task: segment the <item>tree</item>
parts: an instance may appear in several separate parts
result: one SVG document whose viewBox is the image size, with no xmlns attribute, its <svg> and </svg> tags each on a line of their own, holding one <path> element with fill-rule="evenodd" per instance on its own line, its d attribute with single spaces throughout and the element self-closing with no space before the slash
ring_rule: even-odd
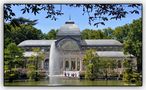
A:
<svg viewBox="0 0 146 90">
<path fill-rule="evenodd" d="M 84 39 L 102 39 L 106 37 L 104 33 L 105 32 L 103 32 L 100 30 L 94 30 L 90 29 L 92 30 L 88 29 L 86 29 L 81 32 L 81 37 Z"/>
<path fill-rule="evenodd" d="M 85 53 L 85 55 L 83 59 L 83 64 L 84 64 L 86 69 L 85 70 L 85 78 L 91 80 L 95 80 L 97 78 L 98 66 L 97 67 L 98 61 L 98 56 L 96 54 L 95 50 L 89 49 L 91 50 L 87 50 Z"/>
<path fill-rule="evenodd" d="M 30 80 L 34 79 L 35 75 L 35 71 L 36 73 L 35 68 L 35 62 L 36 58 L 33 54 L 32 56 L 28 58 L 27 67 L 27 75 L 29 79 Z"/>
<path fill-rule="evenodd" d="M 56 37 L 58 30 L 52 29 L 48 32 L 47 37 L 47 39 L 56 39 Z"/>
<path fill-rule="evenodd" d="M 95 50 L 91 49 L 90 49 L 86 51 L 84 56 L 83 59 L 83 63 L 85 66 L 85 78 L 90 80 L 94 80 L 98 78 L 99 77 L 103 77 L 103 75 L 106 79 L 107 81 L 108 76 L 112 75 L 110 76 L 114 75 L 113 70 L 114 69 L 115 69 L 117 65 L 116 60 L 107 58 L 103 58 L 98 56 Z"/>
<path fill-rule="evenodd" d="M 33 48 L 33 52 L 36 53 L 30 57 L 29 57 L 27 66 L 28 72 L 27 71 L 28 75 L 28 76 L 30 80 L 35 79 L 33 80 L 38 81 L 39 79 L 39 71 L 40 67 L 39 66 L 39 62 L 40 64 L 43 59 L 44 61 L 44 56 L 45 58 L 44 53 L 39 49 L 41 48 Z"/>
<path fill-rule="evenodd" d="M 142 70 L 142 19 L 141 18 L 137 20 L 134 20 L 132 24 L 129 25 L 130 31 L 129 29 L 128 36 L 127 35 L 126 40 L 124 42 L 124 49 L 125 53 L 133 54 L 137 59 L 137 62 L 138 72 L 141 72 Z"/>
<path fill-rule="evenodd" d="M 108 27 L 108 28 L 103 29 L 103 32 L 106 37 L 104 38 L 111 39 L 113 38 L 113 34 L 114 30 Z"/>
<path fill-rule="evenodd" d="M 87 29 L 86 29 L 82 31 L 81 34 L 82 39 L 90 39 L 88 37 L 88 33 Z"/>
<path fill-rule="evenodd" d="M 22 68 L 23 64 L 23 50 L 18 47 L 17 47 L 15 43 L 10 43 L 6 49 L 4 51 L 4 64 L 5 78 L 8 78 L 10 83 L 11 82 L 12 82 L 14 78 L 16 75 L 17 68 Z"/>
<path fill-rule="evenodd" d="M 129 25 L 127 23 L 126 25 L 117 27 L 115 29 L 113 32 L 113 38 L 114 38 L 122 43 L 123 43 L 126 38 L 127 37 L 130 30 Z"/>
<path fill-rule="evenodd" d="M 17 27 L 16 26 L 18 27 L 23 24 L 24 25 L 32 25 L 32 26 L 37 24 L 37 20 L 31 20 L 21 17 L 17 18 L 13 18 L 10 23 L 13 27 Z"/>
<path fill-rule="evenodd" d="M 18 44 L 23 41 L 25 40 L 34 39 L 42 39 L 43 35 L 41 31 L 42 30 L 39 30 L 32 25 L 35 23 L 34 20 L 31 20 L 23 18 L 15 18 L 17 19 L 13 19 L 11 22 L 7 23 L 4 23 L 4 42 L 5 40 L 4 45 L 5 43 L 4 47 L 5 47 L 10 43 L 14 42 L 14 43 Z M 14 22 L 15 20 L 15 24 Z"/>
<path fill-rule="evenodd" d="M 58 30 L 56 29 L 52 29 L 46 34 L 45 32 L 42 36 L 42 39 L 47 39 L 52 40 L 56 39 L 57 34 Z"/>
<path fill-rule="evenodd" d="M 140 78 L 140 74 L 135 70 L 133 68 L 134 64 L 133 63 L 132 64 L 130 60 L 126 59 L 125 59 L 123 64 L 125 71 L 124 69 L 123 76 L 123 80 L 124 82 L 129 84 L 133 83 L 137 85 L 141 85 L 142 83 Z"/>
<path fill-rule="evenodd" d="M 74 8 L 81 8 L 83 12 L 83 15 L 86 14 L 88 15 L 88 20 L 89 24 L 93 23 L 94 21 L 94 26 L 97 26 L 97 28 L 99 24 L 104 25 L 105 25 L 104 21 L 108 21 L 112 19 L 116 19 L 114 20 L 125 18 L 127 14 L 139 14 L 139 10 L 140 10 L 142 5 L 140 4 L 68 4 L 62 5 L 64 4 L 57 5 L 61 7 L 59 9 L 55 9 L 57 8 L 56 5 L 52 4 L 5 4 L 4 7 L 4 18 L 6 21 L 12 19 L 15 15 L 15 14 L 12 9 L 12 6 L 23 6 L 21 10 L 23 14 L 26 13 L 30 13 L 30 12 L 34 14 L 35 15 L 39 14 L 41 11 L 45 11 L 47 14 L 46 18 L 50 18 L 52 20 L 56 20 L 58 15 L 59 16 L 60 16 L 64 14 L 62 8 L 63 10 L 63 6 L 66 6 Z M 107 17 L 108 16 L 110 17 Z"/>
</svg>

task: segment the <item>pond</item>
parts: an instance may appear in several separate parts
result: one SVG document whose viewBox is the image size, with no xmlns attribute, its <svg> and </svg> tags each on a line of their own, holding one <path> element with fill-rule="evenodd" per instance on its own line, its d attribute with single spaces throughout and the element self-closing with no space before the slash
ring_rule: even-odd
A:
<svg viewBox="0 0 146 90">
<path fill-rule="evenodd" d="M 82 80 L 74 79 L 76 80 L 70 79 L 66 80 L 61 80 L 58 82 L 54 84 L 50 83 L 50 81 L 49 80 L 37 81 L 16 81 L 11 83 L 5 82 L 5 86 L 123 86 L 124 85 L 123 81 L 119 80 L 98 80 L 94 81 L 86 80 Z"/>
</svg>

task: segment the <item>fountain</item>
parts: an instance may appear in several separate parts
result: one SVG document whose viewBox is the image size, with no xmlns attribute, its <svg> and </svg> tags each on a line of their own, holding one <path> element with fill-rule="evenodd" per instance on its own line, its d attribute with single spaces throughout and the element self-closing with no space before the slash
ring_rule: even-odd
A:
<svg viewBox="0 0 146 90">
<path fill-rule="evenodd" d="M 61 80 L 60 79 L 61 75 L 62 77 L 61 73 L 61 69 L 60 64 L 61 66 L 60 54 L 57 48 L 56 49 L 55 40 L 51 45 L 50 49 L 50 53 L 49 68 L 49 76 L 48 74 L 49 78 L 49 81 L 51 85 L 58 85 Z"/>
<path fill-rule="evenodd" d="M 59 60 L 60 56 L 59 52 L 55 45 L 55 43 L 54 41 L 51 45 L 50 51 L 50 55 L 49 66 L 49 74 L 50 76 L 55 75 L 60 75 L 61 70 L 60 67 L 61 60 Z"/>
</svg>

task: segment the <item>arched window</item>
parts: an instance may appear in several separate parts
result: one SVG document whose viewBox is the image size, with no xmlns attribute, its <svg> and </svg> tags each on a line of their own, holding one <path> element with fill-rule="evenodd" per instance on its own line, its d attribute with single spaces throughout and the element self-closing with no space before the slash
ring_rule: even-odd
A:
<svg viewBox="0 0 146 90">
<path fill-rule="evenodd" d="M 122 61 L 118 60 L 118 68 L 121 68 L 121 62 Z"/>
<path fill-rule="evenodd" d="M 49 59 L 46 59 L 44 63 L 44 69 L 47 70 L 48 70 L 49 66 Z"/>
<path fill-rule="evenodd" d="M 65 61 L 65 68 L 68 69 L 69 67 L 69 61 Z"/>
<path fill-rule="evenodd" d="M 67 50 L 80 50 L 80 48 L 77 42 L 77 41 L 70 39 L 64 39 L 62 40 L 58 43 L 58 44 L 60 48 L 60 49 Z"/>
<path fill-rule="evenodd" d="M 71 61 L 71 70 L 75 70 L 75 61 Z"/>
</svg>

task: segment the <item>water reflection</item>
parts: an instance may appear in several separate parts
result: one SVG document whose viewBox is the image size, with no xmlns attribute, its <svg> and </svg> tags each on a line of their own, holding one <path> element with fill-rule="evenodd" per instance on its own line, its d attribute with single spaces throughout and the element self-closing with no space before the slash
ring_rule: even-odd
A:
<svg viewBox="0 0 146 90">
<path fill-rule="evenodd" d="M 52 77 L 52 80 L 50 77 L 50 80 L 36 81 L 38 82 L 34 81 L 26 81 L 16 82 L 16 81 L 11 83 L 5 82 L 5 86 L 128 86 L 126 85 L 120 80 L 106 80 L 108 81 L 104 80 L 91 81 L 89 80 L 82 80 L 70 78 L 61 78 L 60 76 L 58 77 L 54 76 L 56 77 Z"/>
</svg>

